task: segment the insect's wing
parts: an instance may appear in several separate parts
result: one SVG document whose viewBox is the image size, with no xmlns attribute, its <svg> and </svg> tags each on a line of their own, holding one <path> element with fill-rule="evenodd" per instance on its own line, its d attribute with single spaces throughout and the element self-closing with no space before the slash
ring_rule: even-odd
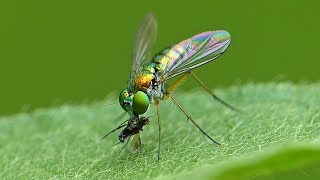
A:
<svg viewBox="0 0 320 180">
<path fill-rule="evenodd" d="M 139 27 L 139 28 L 136 33 L 133 52 L 132 59 L 132 66 L 131 70 L 130 77 L 140 70 L 140 69 L 143 65 L 147 63 L 146 61 L 151 60 L 147 57 L 156 40 L 157 32 L 157 23 L 153 15 L 152 14 L 148 14 L 145 18 L 144 20 Z"/>
<path fill-rule="evenodd" d="M 163 80 L 167 80 L 180 74 L 191 70 L 212 61 L 221 55 L 226 50 L 229 45 L 231 40 L 231 36 L 228 32 L 221 30 L 216 31 L 212 31 L 206 32 L 196 35 L 189 39 L 183 41 L 176 45 L 171 48 L 164 51 L 157 56 L 156 57 L 155 61 L 166 62 L 166 66 L 164 70 Z"/>
<path fill-rule="evenodd" d="M 134 153 L 139 152 L 141 145 L 140 133 L 137 133 L 137 135 L 136 133 L 132 139 L 131 146 L 132 144 L 132 149 Z"/>
</svg>

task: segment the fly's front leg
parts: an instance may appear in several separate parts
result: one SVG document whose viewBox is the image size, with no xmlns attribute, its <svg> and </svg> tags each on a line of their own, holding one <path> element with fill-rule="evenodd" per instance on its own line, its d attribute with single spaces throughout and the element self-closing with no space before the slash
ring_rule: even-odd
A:
<svg viewBox="0 0 320 180">
<path fill-rule="evenodd" d="M 159 100 L 155 99 L 155 104 L 157 109 L 158 123 L 158 132 L 159 130 L 158 135 L 158 160 L 160 160 L 160 156 L 161 144 L 161 135 L 162 131 L 161 126 L 160 115 Z"/>
</svg>

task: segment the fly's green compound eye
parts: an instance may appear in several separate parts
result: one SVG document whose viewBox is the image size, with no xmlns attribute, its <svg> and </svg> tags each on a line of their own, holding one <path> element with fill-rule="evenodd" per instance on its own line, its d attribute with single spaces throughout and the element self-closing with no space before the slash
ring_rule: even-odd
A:
<svg viewBox="0 0 320 180">
<path fill-rule="evenodd" d="M 144 114 L 147 110 L 150 103 L 149 98 L 144 92 L 140 91 L 139 91 L 134 95 L 133 100 L 133 104 L 132 106 L 133 112 L 139 115 L 140 114 Z"/>
</svg>

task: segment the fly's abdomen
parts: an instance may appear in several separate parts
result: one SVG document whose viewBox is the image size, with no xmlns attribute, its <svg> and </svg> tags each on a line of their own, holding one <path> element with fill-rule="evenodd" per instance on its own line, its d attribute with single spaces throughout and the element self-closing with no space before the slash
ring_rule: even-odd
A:
<svg viewBox="0 0 320 180">
<path fill-rule="evenodd" d="M 164 50 L 162 53 L 158 55 L 153 59 L 154 67 L 157 71 L 158 72 L 162 72 L 166 69 L 167 65 L 171 58 L 171 57 L 165 54 L 164 55 Z"/>
<path fill-rule="evenodd" d="M 155 67 L 158 71 L 163 72 L 167 70 L 169 64 L 172 62 L 177 60 L 184 55 L 185 55 L 188 44 L 186 42 L 183 46 L 179 46 L 175 45 L 162 51 L 158 55 L 154 57 L 153 62 L 154 64 L 155 62 Z M 184 42 L 188 40 L 183 41 Z"/>
<path fill-rule="evenodd" d="M 156 56 L 154 57 L 152 61 L 155 65 L 154 67 L 160 72 L 160 75 L 164 73 L 167 79 L 186 72 L 210 62 L 218 57 L 226 50 L 230 43 L 231 38 L 230 34 L 226 31 L 222 30 L 212 31 L 205 32 L 198 34 L 171 47 L 161 52 Z"/>
</svg>

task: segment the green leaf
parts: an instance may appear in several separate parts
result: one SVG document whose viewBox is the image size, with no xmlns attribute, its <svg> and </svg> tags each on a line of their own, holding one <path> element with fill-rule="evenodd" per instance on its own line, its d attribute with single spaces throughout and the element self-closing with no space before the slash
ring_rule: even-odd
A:
<svg viewBox="0 0 320 180">
<path fill-rule="evenodd" d="M 170 101 L 163 102 L 160 107 L 162 130 L 161 160 L 157 162 L 158 134 L 156 111 L 152 106 L 147 115 L 151 116 L 149 125 L 145 126 L 141 135 L 143 146 L 139 153 L 133 154 L 129 147 L 122 149 L 123 145 L 111 146 L 117 142 L 118 132 L 110 135 L 101 142 L 101 137 L 124 121 L 117 118 L 123 111 L 118 104 L 107 106 L 102 105 L 113 103 L 115 98 L 109 97 L 107 101 L 80 105 L 65 105 L 60 107 L 48 109 L 39 109 L 31 113 L 23 113 L 0 119 L 0 177 L 8 179 L 28 179 L 69 178 L 86 179 L 90 178 L 131 179 L 152 178 L 165 179 L 193 179 L 197 178 L 208 179 L 238 179 L 257 178 L 268 179 L 272 178 L 281 179 L 285 177 L 312 178 L 319 176 L 320 164 L 320 145 L 319 141 L 320 129 L 320 84 L 303 84 L 295 85 L 289 83 L 249 84 L 245 86 L 215 90 L 216 94 L 231 104 L 243 110 L 244 113 L 233 112 L 212 99 L 205 91 L 199 89 L 191 92 L 177 92 L 173 94 L 198 124 L 212 137 L 224 145 L 219 147 L 205 137 L 193 124 L 189 122 L 180 110 Z"/>
<path fill-rule="evenodd" d="M 320 143 L 314 143 L 308 144 L 304 143 L 302 144 L 289 144 L 285 146 L 283 145 L 273 149 L 255 153 L 249 157 L 235 160 L 226 161 L 216 165 L 204 166 L 200 168 L 196 168 L 190 172 L 184 172 L 180 174 L 179 179 L 199 179 L 197 178 L 206 179 L 250 179 L 254 178 L 259 179 L 318 179 L 320 176 Z M 172 177 L 168 177 L 165 179 L 172 179 Z"/>
</svg>

